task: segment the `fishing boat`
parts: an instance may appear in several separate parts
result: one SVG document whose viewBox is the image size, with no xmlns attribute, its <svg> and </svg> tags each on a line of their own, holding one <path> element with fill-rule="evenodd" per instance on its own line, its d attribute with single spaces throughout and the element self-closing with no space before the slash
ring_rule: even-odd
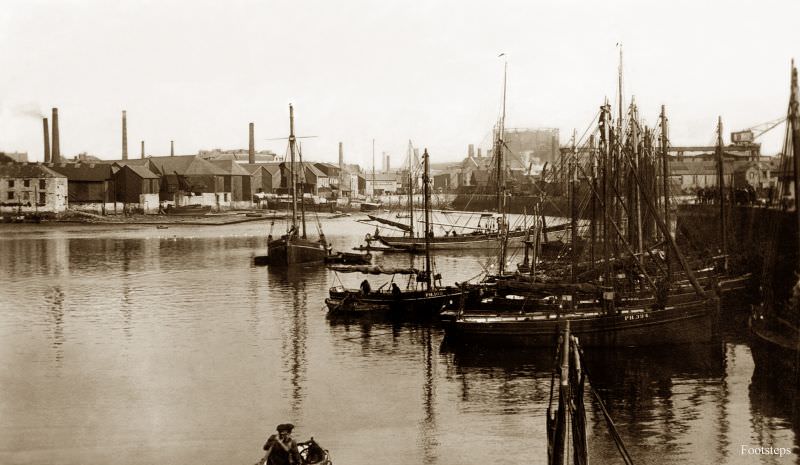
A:
<svg viewBox="0 0 800 465">
<path fill-rule="evenodd" d="M 408 211 L 396 217 L 409 219 L 408 224 L 371 214 L 369 220 L 386 225 L 403 234 L 401 235 L 391 235 L 381 234 L 379 228 L 370 239 L 392 248 L 407 250 L 422 250 L 425 243 L 432 250 L 497 249 L 502 241 L 505 248 L 522 248 L 528 233 L 523 226 L 512 227 L 503 213 L 505 206 L 505 194 L 499 195 L 506 188 L 504 178 L 506 167 L 502 146 L 495 146 L 494 184 L 498 193 L 498 200 L 495 213 L 480 213 L 477 223 L 457 225 L 450 223 L 438 224 L 447 230 L 445 234 L 434 235 L 433 230 L 429 230 L 429 237 L 422 237 L 414 233 L 414 188 L 416 184 L 413 173 L 413 148 L 409 140 L 408 149 L 408 186 Z M 505 76 L 504 74 L 503 89 L 503 114 L 495 130 L 497 136 L 494 141 L 501 143 L 505 126 Z"/>
<path fill-rule="evenodd" d="M 360 254 L 360 253 L 336 252 L 325 256 L 325 263 L 332 264 L 357 264 L 361 265 L 366 264 L 370 264 L 373 256 L 369 253 Z"/>
<path fill-rule="evenodd" d="M 396 268 L 331 266 L 334 271 L 347 273 L 354 272 L 377 275 L 410 276 L 409 285 L 403 290 L 393 281 L 390 288 L 385 285 L 374 292 L 366 279 L 360 289 L 348 289 L 341 285 L 329 289 L 329 297 L 326 301 L 330 317 L 346 317 L 364 315 L 389 315 L 405 318 L 437 318 L 442 309 L 456 303 L 462 292 L 458 287 L 441 287 L 441 276 L 433 272 L 430 242 L 430 193 L 429 156 L 426 149 L 423 155 L 424 172 L 423 180 L 425 220 L 423 233 L 425 249 L 425 266 L 423 270 L 412 268 L 400 269 Z"/>
<path fill-rule="evenodd" d="M 468 343 L 532 346 L 551 346 L 568 320 L 586 346 L 641 346 L 706 342 L 716 339 L 718 331 L 719 300 L 715 292 L 704 288 L 678 247 L 664 219 L 658 212 L 653 197 L 655 189 L 641 180 L 647 168 L 638 152 L 637 131 L 632 128 L 627 144 L 613 142 L 609 128 L 610 106 L 606 103 L 601 110 L 599 123 L 600 145 L 597 160 L 584 160 L 586 165 L 603 167 L 599 182 L 587 175 L 580 162 L 574 137 L 572 155 L 568 162 L 570 198 L 574 200 L 579 171 L 591 182 L 591 192 L 602 215 L 603 247 L 602 260 L 588 262 L 596 275 L 592 282 L 582 281 L 576 254 L 571 254 L 568 278 L 539 282 L 537 277 L 498 276 L 493 292 L 478 299 L 462 298 L 459 312 L 447 323 L 446 332 L 451 340 Z M 667 247 L 666 266 L 644 245 L 648 234 L 643 226 L 651 220 Z M 608 195 L 607 187 L 613 183 L 608 170 L 613 155 L 618 162 L 616 182 L 623 183 L 629 193 L 625 198 L 618 194 Z M 577 242 L 576 201 L 571 206 L 571 243 Z M 622 210 L 625 204 L 628 217 L 623 226 L 615 212 Z M 616 257 L 611 257 L 612 231 L 618 250 L 625 250 Z M 682 275 L 672 271 L 673 262 L 680 264 Z M 688 286 L 676 283 L 678 275 L 686 278 Z M 631 116 L 636 121 L 635 108 L 632 103 Z M 661 155 L 667 153 L 665 143 Z M 666 119 L 662 110 L 662 125 Z"/>
<path fill-rule="evenodd" d="M 800 282 L 797 277 L 800 270 L 800 93 L 796 66 L 792 63 L 790 97 L 787 116 L 787 139 L 784 144 L 785 150 L 781 157 L 782 174 L 780 188 L 781 200 L 788 197 L 790 187 L 794 187 L 794 212 L 780 208 L 770 213 L 769 219 L 772 232 L 765 250 L 762 277 L 763 296 L 761 302 L 755 306 L 749 321 L 751 348 L 757 372 L 780 380 L 794 395 L 800 387 Z M 789 250 L 778 250 L 782 244 L 791 244 Z"/>
<path fill-rule="evenodd" d="M 323 263 L 329 252 L 327 241 L 321 231 L 318 240 L 309 239 L 306 232 L 305 205 L 301 201 L 301 209 L 302 231 L 297 225 L 297 171 L 295 166 L 296 138 L 294 131 L 294 120 L 293 107 L 290 103 L 289 109 L 290 115 L 290 127 L 289 144 L 290 158 L 291 200 L 292 215 L 290 224 L 287 232 L 278 238 L 273 238 L 271 233 L 268 237 L 267 246 L 270 266 L 284 266 L 296 264 L 317 263 Z M 304 170 L 304 166 L 301 162 L 301 170 Z"/>
</svg>

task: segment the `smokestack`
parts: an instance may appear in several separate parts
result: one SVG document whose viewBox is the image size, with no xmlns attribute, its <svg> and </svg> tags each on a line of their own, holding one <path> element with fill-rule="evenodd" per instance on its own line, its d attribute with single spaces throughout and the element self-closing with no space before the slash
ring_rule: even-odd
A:
<svg viewBox="0 0 800 465">
<path fill-rule="evenodd" d="M 170 156 L 174 156 L 174 141 L 171 140 L 170 142 L 171 142 Z"/>
<path fill-rule="evenodd" d="M 61 163 L 60 146 L 59 126 L 58 119 L 58 108 L 52 108 L 52 156 L 51 161 L 54 163 Z"/>
<path fill-rule="evenodd" d="M 482 158 L 482 150 L 483 149 L 479 148 L 477 150 L 477 158 Z"/>
<path fill-rule="evenodd" d="M 254 131 L 254 123 L 250 121 L 249 126 L 249 140 L 248 163 L 251 164 L 255 164 L 255 154 Z"/>
<path fill-rule="evenodd" d="M 343 170 L 344 168 L 343 151 L 343 143 L 341 142 L 339 142 L 339 166 L 340 170 Z"/>
<path fill-rule="evenodd" d="M 144 159 L 145 157 L 145 141 L 142 140 L 141 143 L 141 158 Z"/>
<path fill-rule="evenodd" d="M 468 147 L 468 156 L 469 158 L 473 158 L 474 156 L 474 144 L 469 144 Z"/>
<path fill-rule="evenodd" d="M 49 134 L 48 119 L 43 117 L 44 148 L 44 163 L 48 163 L 51 161 L 50 142 L 50 136 Z"/>
<path fill-rule="evenodd" d="M 128 160 L 127 134 L 127 124 L 126 111 L 122 110 L 122 160 Z"/>
</svg>

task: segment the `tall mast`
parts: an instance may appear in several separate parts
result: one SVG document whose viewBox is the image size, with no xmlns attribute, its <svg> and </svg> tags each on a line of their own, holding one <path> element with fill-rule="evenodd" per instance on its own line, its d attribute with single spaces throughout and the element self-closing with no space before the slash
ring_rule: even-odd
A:
<svg viewBox="0 0 800 465">
<path fill-rule="evenodd" d="M 504 146 L 504 123 L 506 112 L 507 71 L 507 61 L 504 61 L 504 73 L 502 110 L 496 142 L 497 162 L 497 195 L 498 211 L 501 215 L 501 223 L 498 232 L 498 237 L 500 240 L 500 254 L 498 266 L 498 274 L 503 276 L 505 269 L 506 253 L 507 227 L 505 213 L 505 185 L 504 176 L 505 166 L 503 154 Z"/>
<path fill-rule="evenodd" d="M 727 255 L 728 251 L 727 242 L 725 198 L 724 165 L 722 134 L 722 126 L 721 115 L 718 119 L 717 160 L 718 190 L 719 207 L 720 227 L 722 253 L 725 257 L 725 263 L 727 268 Z"/>
<path fill-rule="evenodd" d="M 663 197 L 664 207 L 664 221 L 666 225 L 668 234 L 671 235 L 670 210 L 669 168 L 668 147 L 668 128 L 664 105 L 662 105 L 660 118 L 661 122 L 661 135 L 660 140 L 662 164 Z M 668 246 L 665 250 L 665 256 L 667 271 L 667 281 L 671 281 L 671 260 Z M 669 240 L 665 236 L 664 240 Z"/>
<path fill-rule="evenodd" d="M 577 273 L 576 267 L 577 259 L 577 226 L 575 194 L 575 186 L 577 175 L 577 149 L 576 145 L 577 132 L 574 128 L 572 142 L 572 154 L 569 163 L 569 198 L 570 204 L 571 226 L 571 282 L 575 284 Z"/>
<path fill-rule="evenodd" d="M 410 237 L 414 238 L 414 214 L 413 203 L 414 187 L 413 164 L 413 146 L 411 140 L 409 140 L 408 151 L 408 166 L 409 174 L 408 178 L 409 182 L 409 228 L 410 226 L 409 233 Z"/>
<path fill-rule="evenodd" d="M 789 120 L 792 139 L 792 144 L 794 168 L 794 182 L 796 210 L 795 214 L 798 222 L 798 241 L 800 241 L 800 111 L 798 100 L 798 81 L 797 70 L 794 65 L 794 61 L 792 59 L 791 94 L 789 108 Z M 800 253 L 800 242 L 798 244 L 798 253 Z"/>
<path fill-rule="evenodd" d="M 603 252 L 606 283 L 607 286 L 611 280 L 610 249 L 610 239 L 608 231 L 609 225 L 608 215 L 610 214 L 608 206 L 609 198 L 608 192 L 611 172 L 611 159 L 610 122 L 611 108 L 607 100 L 601 109 L 600 122 L 600 128 L 602 167 L 602 173 L 601 177 L 602 181 L 603 221 Z"/>
<path fill-rule="evenodd" d="M 506 112 L 507 71 L 507 61 L 504 61 L 504 68 L 503 97 L 502 108 L 502 112 L 499 124 L 496 142 L 497 183 L 497 209 L 498 213 L 503 213 L 504 193 L 504 170 L 505 166 L 503 156 L 504 134 L 504 123 Z"/>
<path fill-rule="evenodd" d="M 596 212 L 597 208 L 595 195 L 591 195 L 590 198 L 591 216 L 590 225 L 590 256 L 591 268 L 595 269 L 595 253 L 597 229 Z M 589 141 L 589 166 L 591 179 L 590 180 L 592 192 L 597 192 L 597 176 L 598 166 L 595 151 L 595 143 L 594 134 L 591 134 Z"/>
<path fill-rule="evenodd" d="M 423 181 L 424 201 L 424 211 L 425 262 L 426 290 L 431 290 L 432 284 L 430 249 L 430 238 L 431 234 L 430 225 L 430 205 L 429 170 L 429 156 L 426 148 L 423 155 L 424 167 Z"/>
<path fill-rule="evenodd" d="M 632 96 L 631 111 L 631 117 L 629 122 L 632 138 L 632 147 L 634 154 L 633 158 L 636 164 L 633 169 L 637 171 L 642 179 L 642 156 L 640 148 L 640 138 L 638 122 L 638 110 Z M 638 253 L 644 253 L 643 238 L 643 228 L 641 204 L 641 192 L 642 186 L 637 185 L 633 191 L 636 211 L 637 230 L 636 230 Z"/>
<path fill-rule="evenodd" d="M 296 139 L 294 133 L 294 124 L 293 107 L 290 103 L 289 107 L 290 113 L 290 134 L 289 138 L 290 158 L 290 172 L 292 187 L 292 227 L 296 232 L 296 218 L 297 214 L 296 195 L 295 159 L 295 145 Z"/>
</svg>

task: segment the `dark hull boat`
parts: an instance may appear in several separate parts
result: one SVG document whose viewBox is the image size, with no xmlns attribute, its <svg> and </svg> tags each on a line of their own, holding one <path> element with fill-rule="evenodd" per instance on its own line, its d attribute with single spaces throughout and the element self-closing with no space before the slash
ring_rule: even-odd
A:
<svg viewBox="0 0 800 465">
<path fill-rule="evenodd" d="M 797 386 L 800 376 L 798 357 L 800 346 L 800 333 L 797 328 L 785 321 L 772 321 L 759 318 L 752 318 L 750 322 L 751 344 L 751 350 L 756 370 L 759 373 L 788 382 L 788 386 Z"/>
<path fill-rule="evenodd" d="M 268 242 L 268 250 L 269 264 L 278 266 L 308 263 L 319 263 L 324 261 L 328 253 L 327 248 L 327 244 L 322 240 L 315 241 L 296 237 L 282 237 L 282 238 Z"/>
<path fill-rule="evenodd" d="M 406 290 L 399 293 L 383 292 L 371 292 L 365 295 L 359 290 L 339 288 L 332 288 L 329 293 L 329 298 L 325 301 L 328 308 L 330 317 L 380 316 L 431 319 L 437 318 L 442 310 L 456 305 L 461 297 L 461 290 L 453 287 L 447 287 L 429 290 Z"/>
<path fill-rule="evenodd" d="M 479 249 L 497 249 L 500 241 L 500 237 L 498 233 L 491 233 L 489 234 L 466 234 L 458 236 L 437 236 L 429 238 L 431 250 Z M 386 246 L 401 249 L 411 249 L 420 250 L 425 247 L 425 239 L 421 237 L 410 237 L 406 236 L 391 237 L 379 236 L 377 239 Z M 523 247 L 526 234 L 524 231 L 510 231 L 508 235 L 507 247 L 518 248 Z"/>
<path fill-rule="evenodd" d="M 719 305 L 717 300 L 712 299 L 667 306 L 662 309 L 651 309 L 645 306 L 623 308 L 613 314 L 604 314 L 601 309 L 571 313 L 534 312 L 514 315 L 472 316 L 463 316 L 448 324 L 446 328 L 448 338 L 453 342 L 492 345 L 496 344 L 535 347 L 551 347 L 569 319 L 573 334 L 579 337 L 585 346 L 621 347 L 636 346 L 649 346 L 711 342 L 717 333 Z"/>
<path fill-rule="evenodd" d="M 325 262 L 329 264 L 370 264 L 373 256 L 369 253 L 364 254 L 343 252 L 337 252 L 337 253 L 325 256 Z"/>
</svg>

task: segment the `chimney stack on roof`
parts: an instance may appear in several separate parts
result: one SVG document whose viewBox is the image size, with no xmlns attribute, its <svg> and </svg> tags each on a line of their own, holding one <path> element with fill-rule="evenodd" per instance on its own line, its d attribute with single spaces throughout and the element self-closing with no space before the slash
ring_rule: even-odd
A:
<svg viewBox="0 0 800 465">
<path fill-rule="evenodd" d="M 174 150 L 174 142 L 173 140 L 169 141 L 171 142 L 170 156 L 174 156 L 175 155 Z"/>
<path fill-rule="evenodd" d="M 50 140 L 49 130 L 48 123 L 48 119 L 45 117 L 43 120 L 44 145 L 44 163 L 48 163 L 51 161 Z"/>
<path fill-rule="evenodd" d="M 249 139 L 248 162 L 250 164 L 255 164 L 255 153 L 254 130 L 254 123 L 250 121 L 249 126 Z"/>
<path fill-rule="evenodd" d="M 126 112 L 124 109 L 122 112 L 122 160 L 128 160 L 127 134 L 127 123 Z"/>
<path fill-rule="evenodd" d="M 60 144 L 59 126 L 58 119 L 58 108 L 52 108 L 52 156 L 51 161 L 54 163 L 61 163 Z"/>
<path fill-rule="evenodd" d="M 145 157 L 145 142 L 143 139 L 141 142 L 141 159 L 144 159 Z"/>
</svg>

